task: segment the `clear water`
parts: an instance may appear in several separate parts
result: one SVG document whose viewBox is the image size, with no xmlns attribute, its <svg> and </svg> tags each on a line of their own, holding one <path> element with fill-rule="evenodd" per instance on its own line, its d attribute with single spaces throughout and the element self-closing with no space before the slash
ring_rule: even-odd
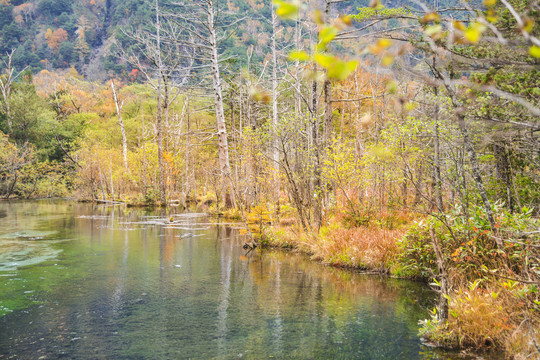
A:
<svg viewBox="0 0 540 360">
<path fill-rule="evenodd" d="M 0 202 L 0 359 L 185 359 L 281 358 L 286 359 L 447 359 L 455 356 L 422 345 L 418 335 L 418 320 L 426 317 L 428 308 L 433 305 L 434 293 L 417 283 L 364 275 L 322 266 L 297 255 L 276 251 L 246 254 L 242 247 L 243 242 L 234 226 L 212 224 L 217 220 L 195 214 L 177 214 L 170 223 L 172 209 L 167 214 L 121 207 L 100 206 L 63 201 L 41 201 L 37 202 Z"/>
</svg>

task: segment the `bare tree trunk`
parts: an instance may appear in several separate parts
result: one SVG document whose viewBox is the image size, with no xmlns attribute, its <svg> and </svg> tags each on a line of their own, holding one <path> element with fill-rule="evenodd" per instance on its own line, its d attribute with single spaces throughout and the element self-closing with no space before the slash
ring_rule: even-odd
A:
<svg viewBox="0 0 540 360">
<path fill-rule="evenodd" d="M 323 162 L 327 157 L 331 143 L 333 128 L 333 119 L 332 96 L 332 82 L 326 77 L 323 84 L 324 100 L 324 107 L 323 136 L 321 150 L 323 158 Z M 324 202 L 324 208 L 328 208 L 328 185 L 325 180 L 324 182 L 320 187 L 320 197 L 321 207 Z M 330 22 L 330 13 L 332 1 L 330 0 L 325 0 L 325 21 Z M 321 211 L 321 224 L 322 222 L 322 209 Z"/>
<path fill-rule="evenodd" d="M 169 150 L 168 144 L 169 132 L 170 102 L 170 93 L 171 91 L 169 78 L 162 72 L 162 113 L 162 122 L 161 135 L 162 149 L 160 153 L 161 154 L 160 158 L 162 162 L 162 181 L 163 191 L 165 195 L 164 199 L 161 200 L 164 204 L 167 200 L 167 194 L 170 194 L 171 190 L 167 188 L 167 185 L 169 177 L 165 167 L 164 159 L 166 158 L 164 156 Z"/>
<path fill-rule="evenodd" d="M 279 198 L 280 194 L 279 171 L 279 155 L 277 134 L 278 126 L 278 101 L 277 97 L 278 95 L 277 90 L 278 86 L 277 71 L 277 59 L 276 36 L 278 22 L 276 13 L 272 10 L 272 60 L 273 64 L 272 71 L 272 114 L 273 136 L 273 155 L 272 153 L 274 164 L 274 199 L 277 209 L 277 213 L 279 213 Z"/>
<path fill-rule="evenodd" d="M 113 176 L 112 161 L 112 157 L 110 156 L 110 172 L 111 190 L 112 197 L 113 203 L 115 200 L 114 185 Z"/>
<path fill-rule="evenodd" d="M 186 183 L 185 188 L 185 197 L 188 201 L 191 197 L 191 189 L 192 189 L 190 180 L 191 166 L 191 137 L 190 130 L 191 132 L 190 115 L 190 99 L 188 95 L 185 100 L 187 109 L 186 118 L 186 135 L 185 166 L 185 179 Z M 195 196 L 192 197 L 195 198 Z"/>
<path fill-rule="evenodd" d="M 123 146 L 122 150 L 124 166 L 126 170 L 128 169 L 127 150 L 127 138 L 123 120 L 121 112 L 123 105 L 123 101 L 120 103 L 115 87 L 114 80 L 111 79 L 111 86 L 113 93 L 113 99 L 116 107 L 118 119 L 118 124 L 119 124 L 122 136 L 122 146 Z"/>
<path fill-rule="evenodd" d="M 12 131 L 13 121 L 11 113 L 10 104 L 11 87 L 13 83 L 22 73 L 26 68 L 15 74 L 15 70 L 12 64 L 12 58 L 15 50 L 14 48 L 11 52 L 6 54 L 7 61 L 3 61 L 5 68 L 4 76 L 0 76 L 0 91 L 4 100 L 2 104 L 0 101 L 0 108 L 6 117 L 6 121 L 8 126 L 8 132 L 10 135 Z"/>
<path fill-rule="evenodd" d="M 480 169 L 476 152 L 469 136 L 468 130 L 465 123 L 465 120 L 462 114 L 458 114 L 458 125 L 463 139 L 465 150 L 467 151 L 471 165 L 473 178 L 478 191 L 481 197 L 492 232 L 496 233 L 495 221 L 491 204 L 484 186 L 480 172 Z M 496 238 L 497 245 L 501 248 L 503 247 L 502 241 L 498 238 Z"/>
<path fill-rule="evenodd" d="M 141 112 L 142 128 L 141 137 L 142 155 L 142 175 L 143 195 L 146 200 L 147 192 L 147 169 L 146 154 L 145 131 L 145 125 L 144 106 L 141 99 Z"/>
<path fill-rule="evenodd" d="M 285 144 L 282 144 L 283 158 L 283 162 L 284 172 L 287 178 L 292 194 L 293 201 L 297 211 L 302 226 L 304 231 L 307 232 L 311 230 L 311 226 L 304 213 L 304 208 L 303 203 L 299 189 L 297 183 L 294 178 L 294 174 L 288 159 L 287 152 Z"/>
<path fill-rule="evenodd" d="M 333 123 L 332 97 L 332 85 L 330 79 L 325 79 L 323 84 L 324 98 L 324 106 L 325 104 L 324 113 L 324 133 L 323 144 L 324 148 L 328 148 L 330 144 L 329 143 L 331 139 Z M 330 13 L 331 0 L 325 0 L 325 21 L 329 21 Z"/>
<path fill-rule="evenodd" d="M 312 137 L 314 157 L 313 183 L 314 199 L 314 225 L 317 232 L 322 224 L 322 197 L 321 180 L 320 157 L 319 121 L 318 110 L 318 105 L 317 80 L 312 81 Z"/>
<path fill-rule="evenodd" d="M 512 193 L 512 183 L 511 174 L 508 156 L 505 146 L 497 142 L 493 143 L 493 151 L 495 160 L 496 170 L 497 176 L 504 185 L 504 191 L 499 191 L 501 200 L 502 199 L 506 198 L 507 203 L 506 205 L 509 210 L 512 211 L 514 210 L 514 203 Z"/>
<path fill-rule="evenodd" d="M 19 174 L 15 173 L 13 180 L 11 184 L 8 189 L 7 194 L 5 197 L 5 199 L 9 199 L 9 198 L 13 192 L 18 179 L 18 175 Z"/>
<path fill-rule="evenodd" d="M 99 157 L 99 154 L 97 157 L 97 161 L 99 174 L 100 182 L 102 193 L 103 200 L 107 199 L 106 198 L 106 196 L 104 187 L 103 182 L 103 177 L 102 173 L 101 168 Z"/>
<path fill-rule="evenodd" d="M 447 77 L 435 67 L 435 63 L 431 68 L 439 79 L 443 80 L 451 100 L 457 116 L 459 130 L 462 136 L 464 147 L 468 155 L 472 170 L 473 180 L 482 200 L 490 226 L 492 232 L 497 233 L 496 229 L 492 206 L 488 197 L 481 176 L 477 155 L 472 142 L 470 138 L 468 129 L 466 125 L 465 118 L 461 110 L 461 105 L 454 88 L 448 81 Z M 502 240 L 496 238 L 497 247 L 502 248 L 503 246 Z"/>
<path fill-rule="evenodd" d="M 215 25 L 215 0 L 207 0 L 208 25 L 209 35 L 209 39 L 211 50 L 211 65 L 213 84 L 213 89 L 215 98 L 216 118 L 218 134 L 218 152 L 221 174 L 221 180 L 225 187 L 224 195 L 225 207 L 231 207 L 233 203 L 231 188 L 231 174 L 228 147 L 227 133 L 223 106 L 222 89 L 220 74 L 218 48 Z"/>
<path fill-rule="evenodd" d="M 302 110 L 301 97 L 299 93 L 301 84 L 300 79 L 300 67 L 299 69 L 300 64 L 298 60 L 295 63 L 295 73 L 294 78 L 295 82 L 295 86 L 297 90 L 295 93 L 295 113 L 298 118 Z M 295 28 L 295 48 L 301 51 L 301 30 L 299 20 L 297 20 Z"/>
<path fill-rule="evenodd" d="M 442 196 L 442 186 L 441 171 L 440 148 L 439 128 L 438 119 L 439 107 L 437 104 L 435 107 L 434 120 L 435 118 L 434 127 L 434 186 L 434 193 L 435 203 L 438 211 L 444 211 L 444 206 Z M 436 86 L 434 89 L 435 97 L 438 93 Z M 435 100 L 437 103 L 437 98 Z"/>
<path fill-rule="evenodd" d="M 432 225 L 430 228 L 430 234 L 435 254 L 440 277 L 440 290 L 438 316 L 439 323 L 445 322 L 448 318 L 448 293 L 449 289 L 448 282 L 448 275 L 444 263 L 444 259 L 441 247 L 434 229 Z"/>
<path fill-rule="evenodd" d="M 156 38 L 158 54 L 157 53 L 158 65 L 157 100 L 158 100 L 157 113 L 157 125 L 156 123 L 157 132 L 158 162 L 159 180 L 158 178 L 160 197 L 160 202 L 163 206 L 167 204 L 166 197 L 167 199 L 166 190 L 163 156 L 163 115 L 164 101 L 162 92 L 163 88 L 162 76 L 163 72 L 163 67 L 161 55 L 161 43 L 160 32 L 161 28 L 159 16 L 159 7 L 158 0 L 155 1 L 156 10 Z"/>
</svg>

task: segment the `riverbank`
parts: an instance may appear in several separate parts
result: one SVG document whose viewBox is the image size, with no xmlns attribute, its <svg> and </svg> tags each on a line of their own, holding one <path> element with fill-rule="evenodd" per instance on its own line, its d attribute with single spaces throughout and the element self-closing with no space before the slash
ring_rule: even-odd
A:
<svg viewBox="0 0 540 360">
<path fill-rule="evenodd" d="M 432 310 L 431 317 L 421 322 L 420 336 L 436 346 L 463 350 L 504 352 L 508 358 L 525 359 L 535 355 L 540 339 L 537 334 L 540 324 L 538 313 L 540 303 L 537 284 L 532 278 L 524 279 L 528 271 L 536 271 L 536 250 L 537 234 L 529 231 L 538 227 L 538 219 L 534 218 L 530 209 L 524 208 L 521 212 L 511 213 L 496 205 L 495 212 L 499 232 L 495 235 L 490 233 L 489 225 L 481 208 L 474 208 L 470 217 L 464 221 L 452 208 L 444 215 L 445 225 L 433 217 L 420 217 L 405 213 L 390 213 L 364 226 L 351 227 L 336 219 L 332 220 L 328 226 L 324 226 L 317 232 L 307 232 L 291 218 L 265 223 L 259 214 L 260 221 L 249 224 L 262 246 L 287 249 L 306 254 L 314 261 L 330 266 L 348 268 L 370 273 L 387 274 L 396 277 L 419 280 L 431 284 L 440 294 L 439 307 Z M 434 240 L 443 255 L 441 271 L 435 249 Z M 228 211 L 224 215 L 239 218 L 236 211 Z M 503 246 L 498 248 L 495 236 L 499 236 Z M 441 318 L 441 306 L 445 307 L 446 317 Z M 523 268 L 523 262 L 528 260 L 529 264 Z M 446 282 L 443 290 L 441 282 Z"/>
</svg>

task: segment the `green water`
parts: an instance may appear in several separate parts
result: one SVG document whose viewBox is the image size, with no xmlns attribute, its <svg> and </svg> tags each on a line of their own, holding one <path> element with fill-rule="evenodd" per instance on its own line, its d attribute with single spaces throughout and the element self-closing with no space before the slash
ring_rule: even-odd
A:
<svg viewBox="0 0 540 360">
<path fill-rule="evenodd" d="M 286 359 L 445 359 L 454 357 L 423 345 L 417 335 L 418 320 L 426 317 L 435 295 L 426 287 L 416 283 L 357 274 L 322 266 L 299 256 L 277 251 L 245 254 L 237 229 L 230 225 L 215 225 L 216 219 L 194 214 L 156 213 L 146 210 L 84 204 L 64 201 L 37 201 L 33 202 L 0 202 L 0 359 L 185 359 L 281 358 Z"/>
</svg>

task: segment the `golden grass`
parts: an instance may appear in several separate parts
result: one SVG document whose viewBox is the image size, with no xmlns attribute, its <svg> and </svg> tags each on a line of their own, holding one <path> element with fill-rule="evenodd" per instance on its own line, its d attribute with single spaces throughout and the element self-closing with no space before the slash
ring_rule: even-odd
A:
<svg viewBox="0 0 540 360">
<path fill-rule="evenodd" d="M 387 270 L 390 258 L 394 255 L 397 248 L 397 239 L 404 233 L 399 230 L 373 229 L 371 228 L 358 227 L 349 229 L 331 229 L 326 237 L 317 242 L 317 246 L 313 251 L 315 259 L 332 265 L 354 267 L 375 270 Z"/>
<path fill-rule="evenodd" d="M 397 249 L 397 240 L 404 232 L 400 230 L 392 230 L 365 228 L 342 229 L 338 228 L 323 228 L 319 236 L 309 235 L 295 227 L 280 226 L 267 230 L 268 245 L 273 246 L 291 248 L 312 255 L 313 259 L 329 265 L 383 271 L 387 271 L 389 261 Z"/>
<path fill-rule="evenodd" d="M 537 344 L 540 344 L 540 320 L 537 314 L 526 307 L 520 298 L 507 292 L 501 285 L 491 281 L 485 287 L 479 286 L 479 280 L 466 286 L 461 285 L 449 295 L 449 314 L 448 321 L 443 324 L 439 324 L 434 316 L 431 321 L 425 321 L 421 333 L 429 339 L 442 346 L 453 348 L 472 348 L 476 349 L 487 348 L 497 351 L 504 349 L 506 356 L 513 359 L 523 359 L 538 358 Z"/>
<path fill-rule="evenodd" d="M 456 291 L 450 299 L 449 306 L 449 310 L 448 329 L 455 335 L 460 347 L 473 347 L 478 348 L 496 346 L 502 345 L 507 337 L 515 327 L 512 320 L 512 306 L 495 292 L 482 289 L 471 289 L 467 288 Z"/>
</svg>

